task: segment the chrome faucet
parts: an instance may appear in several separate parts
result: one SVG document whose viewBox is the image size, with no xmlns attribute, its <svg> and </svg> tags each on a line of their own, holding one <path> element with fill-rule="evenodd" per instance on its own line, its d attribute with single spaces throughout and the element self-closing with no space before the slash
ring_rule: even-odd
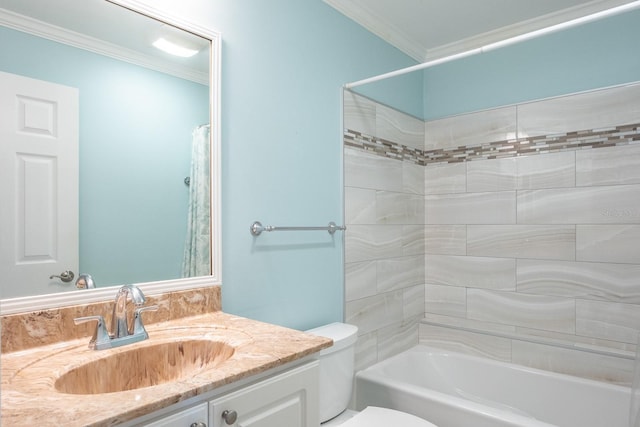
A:
<svg viewBox="0 0 640 427">
<path fill-rule="evenodd" d="M 115 297 L 115 301 L 114 305 L 111 325 L 113 338 L 121 338 L 134 333 L 128 329 L 127 309 L 126 311 L 128 296 L 130 295 L 132 301 L 136 307 L 142 306 L 147 301 L 142 291 L 137 287 L 133 285 L 125 285 L 120 288 Z"/>
<path fill-rule="evenodd" d="M 115 298 L 111 326 L 111 333 L 107 332 L 103 316 L 87 316 L 74 319 L 75 325 L 90 321 L 97 321 L 96 328 L 91 340 L 89 346 L 97 350 L 116 347 L 131 343 L 138 342 L 147 339 L 148 335 L 142 322 L 141 315 L 142 311 L 154 311 L 158 309 L 157 305 L 142 307 L 146 300 L 142 290 L 133 285 L 124 285 L 118 291 Z M 129 297 L 136 307 L 132 316 L 133 323 L 129 328 L 128 323 L 127 304 Z"/>
</svg>

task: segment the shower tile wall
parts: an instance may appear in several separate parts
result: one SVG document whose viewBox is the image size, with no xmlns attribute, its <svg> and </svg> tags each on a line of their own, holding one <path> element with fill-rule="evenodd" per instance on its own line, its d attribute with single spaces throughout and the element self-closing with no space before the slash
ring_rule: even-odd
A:
<svg viewBox="0 0 640 427">
<path fill-rule="evenodd" d="M 632 361 L 640 328 L 640 98 L 640 85 L 591 92 L 433 121 L 426 123 L 426 158 L 430 150 L 470 153 L 463 163 L 428 163 L 425 169 L 426 254 L 425 259 L 425 318 L 420 327 L 420 342 L 555 371 L 627 384 L 632 376 Z M 478 148 L 479 143 L 494 148 L 491 152 Z M 598 353 L 580 351 L 575 348 L 590 348 Z"/>
<path fill-rule="evenodd" d="M 530 103 L 427 122 L 423 148 L 415 144 L 416 119 L 394 112 L 367 99 L 345 92 L 345 172 L 347 229 L 346 240 L 346 319 L 362 328 L 357 362 L 359 369 L 417 342 L 414 332 L 418 323 L 420 342 L 545 369 L 628 384 L 640 325 L 640 130 L 640 86 L 628 86 Z M 424 296 L 422 311 L 415 306 L 422 292 Z M 576 350 L 582 348 L 593 349 L 596 353 Z M 416 182 L 416 176 L 424 177 L 422 184 Z"/>
<path fill-rule="evenodd" d="M 364 98 L 345 92 L 344 127 L 371 140 L 370 150 L 347 145 L 344 152 L 345 172 L 345 219 L 347 227 L 345 238 L 345 275 L 346 321 L 359 326 L 359 338 L 357 346 L 356 368 L 361 369 L 418 343 L 418 325 L 424 316 L 425 284 L 424 258 L 425 254 L 424 223 L 424 166 L 411 161 L 400 161 L 403 152 L 422 151 L 424 143 L 424 122 L 408 116 Z M 398 152 L 388 145 L 390 141 L 404 145 Z M 375 150 L 382 150 L 392 157 L 378 155 Z"/>
</svg>

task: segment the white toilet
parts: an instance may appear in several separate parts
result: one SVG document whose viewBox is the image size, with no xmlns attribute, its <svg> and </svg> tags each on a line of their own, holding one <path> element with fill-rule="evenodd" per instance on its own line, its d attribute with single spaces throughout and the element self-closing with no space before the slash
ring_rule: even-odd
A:
<svg viewBox="0 0 640 427">
<path fill-rule="evenodd" d="M 357 338 L 357 326 L 341 323 L 334 323 L 306 331 L 308 333 L 333 339 L 333 346 L 321 351 L 319 355 L 320 381 L 319 379 L 320 396 L 319 409 L 321 422 L 323 427 L 335 426 L 346 427 L 387 427 L 392 426 L 415 427 L 436 427 L 435 425 L 413 415 L 391 409 L 375 407 L 368 407 L 360 412 L 346 410 L 351 397 L 353 384 L 354 368 L 355 345 Z"/>
</svg>

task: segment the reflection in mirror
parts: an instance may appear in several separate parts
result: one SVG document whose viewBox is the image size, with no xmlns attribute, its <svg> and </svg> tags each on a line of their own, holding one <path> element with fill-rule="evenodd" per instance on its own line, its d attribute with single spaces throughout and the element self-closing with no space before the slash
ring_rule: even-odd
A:
<svg viewBox="0 0 640 427">
<path fill-rule="evenodd" d="M 167 24 L 173 19 L 131 0 L 117 0 L 125 6 L 145 12 L 149 17 L 104 0 L 58 0 L 50 3 L 37 0 L 0 0 L 0 87 L 2 98 L 19 99 L 17 108 L 1 103 L 2 115 L 16 117 L 0 127 L 2 141 L 1 168 L 12 172 L 0 187 L 0 198 L 12 201 L 0 209 L 2 246 L 0 250 L 1 298 L 9 298 L 48 294 L 76 289 L 77 276 L 89 273 L 98 288 L 113 285 L 166 281 L 168 288 L 179 285 L 184 277 L 205 276 L 219 280 L 219 246 L 216 227 L 219 198 L 210 199 L 219 184 L 218 147 L 210 143 L 220 134 L 215 123 L 217 111 L 217 58 L 218 34 L 178 21 L 188 32 Z M 151 45 L 159 37 L 197 52 L 188 58 L 171 55 Z M 65 271 L 74 272 L 76 279 L 63 281 L 59 276 Z M 50 146 L 65 146 L 59 151 L 50 151 Z"/>
</svg>

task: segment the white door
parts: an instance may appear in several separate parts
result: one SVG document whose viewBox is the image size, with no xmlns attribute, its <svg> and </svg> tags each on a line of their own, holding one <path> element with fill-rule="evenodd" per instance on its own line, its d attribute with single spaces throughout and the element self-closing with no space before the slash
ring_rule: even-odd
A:
<svg viewBox="0 0 640 427">
<path fill-rule="evenodd" d="M 78 130 L 78 89 L 7 73 L 0 72 L 0 294 L 1 298 L 51 293 L 75 288 L 74 280 L 64 283 L 59 279 L 49 277 L 68 270 L 78 274 L 78 171 L 79 167 Z"/>
</svg>

